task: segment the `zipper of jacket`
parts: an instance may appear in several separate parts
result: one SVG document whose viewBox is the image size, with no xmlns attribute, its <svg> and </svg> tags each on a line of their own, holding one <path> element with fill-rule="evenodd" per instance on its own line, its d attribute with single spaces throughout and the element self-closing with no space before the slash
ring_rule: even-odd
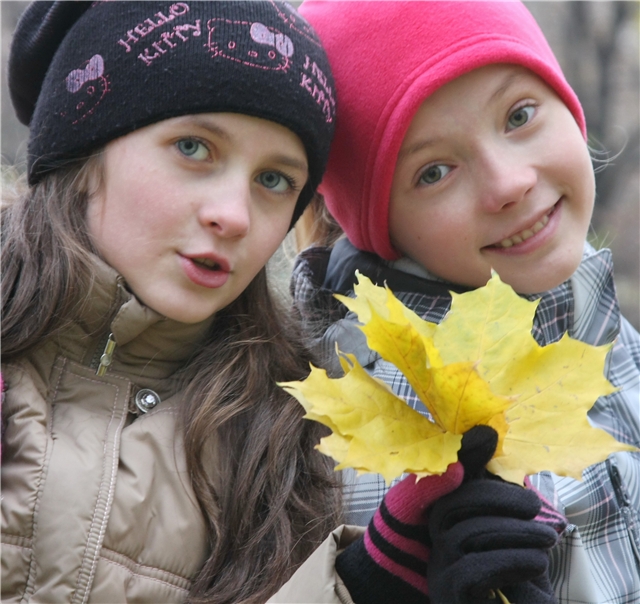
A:
<svg viewBox="0 0 640 604">
<path fill-rule="evenodd" d="M 96 376 L 103 376 L 111 364 L 114 351 L 116 347 L 116 343 L 113 338 L 113 334 L 109 333 L 105 342 L 104 347 L 98 345 L 98 347 L 90 365 L 91 368 L 96 370 Z M 102 354 L 99 353 L 102 349 Z"/>
<path fill-rule="evenodd" d="M 614 459 L 608 458 L 606 463 L 610 478 L 612 484 L 622 517 L 624 518 L 630 537 L 631 545 L 637 561 L 640 565 L 640 528 L 635 520 L 632 516 L 631 502 L 622 482 L 618 468 Z"/>
</svg>

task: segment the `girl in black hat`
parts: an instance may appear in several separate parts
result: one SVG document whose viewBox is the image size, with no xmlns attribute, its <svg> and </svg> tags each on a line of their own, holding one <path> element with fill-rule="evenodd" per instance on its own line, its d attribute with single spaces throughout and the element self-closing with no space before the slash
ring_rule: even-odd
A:
<svg viewBox="0 0 640 604">
<path fill-rule="evenodd" d="M 279 2 L 103 2 L 34 2 L 23 15 L 13 38 L 9 68 L 11 97 L 19 119 L 30 127 L 27 189 L 2 208 L 2 375 L 4 379 L 2 462 L 2 601 L 54 602 L 265 602 L 337 523 L 339 497 L 328 461 L 313 449 L 319 438 L 317 423 L 303 421 L 301 407 L 275 384 L 305 377 L 310 357 L 269 292 L 265 264 L 310 200 L 324 170 L 336 113 L 332 79 L 324 52 L 309 25 L 287 5 Z"/>
</svg>

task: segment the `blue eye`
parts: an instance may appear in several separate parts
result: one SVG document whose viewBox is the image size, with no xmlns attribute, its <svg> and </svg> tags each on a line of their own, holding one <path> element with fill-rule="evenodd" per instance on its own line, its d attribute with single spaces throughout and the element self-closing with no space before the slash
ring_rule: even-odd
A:
<svg viewBox="0 0 640 604">
<path fill-rule="evenodd" d="M 190 138 L 178 140 L 176 144 L 179 151 L 185 156 L 195 160 L 201 161 L 206 160 L 209 156 L 209 150 L 203 143 L 196 139 Z"/>
<path fill-rule="evenodd" d="M 447 166 L 443 164 L 439 164 L 430 166 L 422 173 L 419 179 L 419 184 L 433 184 L 439 181 L 447 175 L 451 171 L 451 167 Z"/>
<path fill-rule="evenodd" d="M 519 108 L 512 113 L 509 117 L 508 122 L 509 130 L 517 128 L 522 126 L 528 122 L 533 116 L 535 110 L 535 106 L 527 105 Z"/>
<path fill-rule="evenodd" d="M 279 193 L 285 192 L 293 187 L 293 184 L 290 179 L 286 178 L 284 175 L 274 171 L 266 171 L 258 175 L 257 181 L 266 188 Z"/>
</svg>

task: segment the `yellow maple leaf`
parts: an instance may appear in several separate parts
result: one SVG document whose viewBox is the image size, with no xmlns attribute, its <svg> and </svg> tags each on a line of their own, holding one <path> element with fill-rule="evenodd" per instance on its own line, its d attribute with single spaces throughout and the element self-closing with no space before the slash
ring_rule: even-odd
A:
<svg viewBox="0 0 640 604">
<path fill-rule="evenodd" d="M 541 348 L 530 333 L 537 304 L 521 298 L 495 274 L 486 286 L 464 294 L 453 294 L 452 308 L 440 325 L 423 320 L 397 300 L 388 288 L 377 287 L 360 274 L 354 298 L 336 296 L 358 316 L 369 346 L 402 372 L 430 413 L 432 421 L 412 409 L 385 384 L 369 375 L 352 355 L 342 355 L 341 363 L 345 376 L 330 380 L 324 371 L 314 368 L 306 381 L 281 384 L 304 405 L 307 417 L 327 425 L 334 433 L 320 442 L 319 450 L 339 461 L 338 469 L 351 466 L 359 472 L 380 472 L 387 482 L 407 471 L 420 475 L 441 474 L 457 457 L 462 434 L 477 424 L 491 425 L 499 434 L 499 445 L 488 469 L 508 480 L 521 484 L 526 474 L 546 470 L 580 479 L 582 469 L 607 457 L 612 451 L 635 450 L 589 424 L 586 413 L 598 397 L 615 391 L 602 372 L 611 345 L 594 347 L 565 336 L 560 341 Z"/>
<path fill-rule="evenodd" d="M 319 450 L 339 462 L 337 469 L 352 467 L 361 472 L 371 472 L 373 467 L 389 481 L 407 471 L 423 475 L 427 473 L 443 473 L 449 464 L 456 461 L 461 439 L 460 435 L 449 433 L 411 408 L 401 399 L 395 395 L 385 383 L 369 375 L 352 355 L 343 355 L 342 364 L 346 375 L 336 379 L 329 379 L 324 370 L 313 367 L 308 378 L 302 382 L 291 382 L 280 384 L 286 389 L 301 403 L 307 412 L 305 417 L 316 420 L 332 429 L 333 434 L 322 439 Z"/>
</svg>

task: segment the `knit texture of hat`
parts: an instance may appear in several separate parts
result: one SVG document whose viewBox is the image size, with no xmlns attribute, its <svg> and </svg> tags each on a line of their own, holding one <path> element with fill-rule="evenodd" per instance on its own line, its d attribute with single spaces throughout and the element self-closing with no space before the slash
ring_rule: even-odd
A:
<svg viewBox="0 0 640 604">
<path fill-rule="evenodd" d="M 476 1 L 336 1 L 306 0 L 299 10 L 317 32 L 329 56 L 336 84 L 336 96 L 339 107 L 335 136 L 325 177 L 320 189 L 329 209 L 356 248 L 374 253 L 386 259 L 399 258 L 389 239 L 388 218 L 390 190 L 399 149 L 413 117 L 423 101 L 444 84 L 469 71 L 489 64 L 506 63 L 522 65 L 541 77 L 559 96 L 572 113 L 585 137 L 586 128 L 581 105 L 562 74 L 560 67 L 534 18 L 520 1 L 508 0 L 494 2 Z"/>
<path fill-rule="evenodd" d="M 9 82 L 11 97 L 19 119 L 30 126 L 28 154 L 29 183 L 34 184 L 63 161 L 86 156 L 112 140 L 140 128 L 171 117 L 208 112 L 227 112 L 244 114 L 281 124 L 299 136 L 306 150 L 310 176 L 297 204 L 293 221 L 299 216 L 319 183 L 325 167 L 335 123 L 333 82 L 327 58 L 313 29 L 286 2 L 272 1 L 203 2 L 112 1 L 90 2 L 66 1 L 31 3 L 19 21 L 12 42 L 9 64 Z"/>
</svg>

